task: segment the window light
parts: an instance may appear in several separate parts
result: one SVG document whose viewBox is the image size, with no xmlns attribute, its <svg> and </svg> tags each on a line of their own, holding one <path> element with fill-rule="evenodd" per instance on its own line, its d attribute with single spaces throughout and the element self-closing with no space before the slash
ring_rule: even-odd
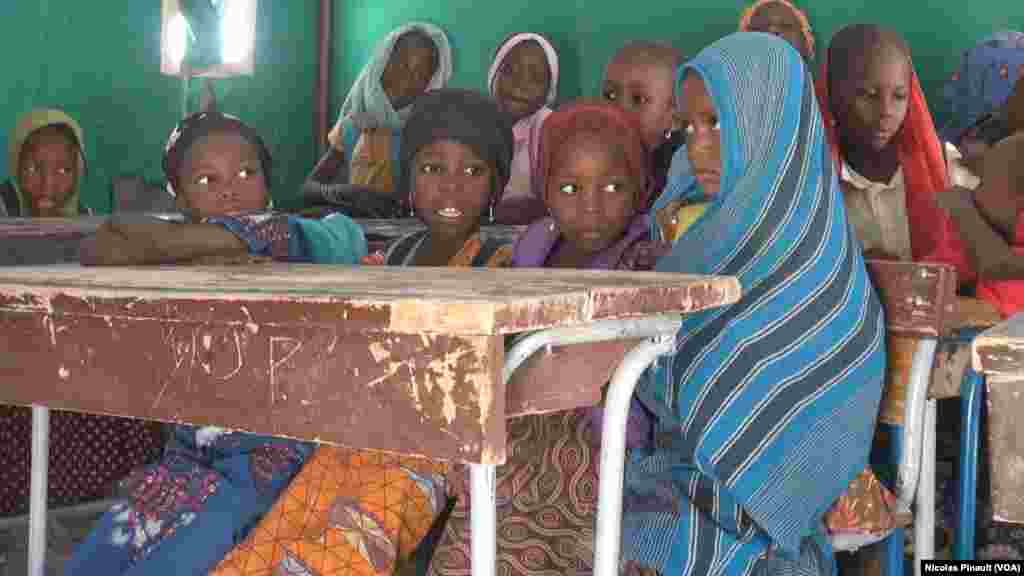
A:
<svg viewBox="0 0 1024 576">
<path fill-rule="evenodd" d="M 190 76 L 217 78 L 252 74 L 254 69 L 255 34 L 257 10 L 257 0 L 219 0 L 214 2 L 220 12 L 220 62 L 211 66 L 190 70 Z M 181 10 L 179 0 L 162 0 L 161 72 L 166 75 L 181 76 L 182 64 L 193 39 L 188 23 Z"/>
</svg>

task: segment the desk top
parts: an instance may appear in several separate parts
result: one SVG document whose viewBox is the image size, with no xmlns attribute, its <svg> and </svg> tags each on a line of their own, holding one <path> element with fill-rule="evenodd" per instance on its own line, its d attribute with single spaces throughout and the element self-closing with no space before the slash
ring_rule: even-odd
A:
<svg viewBox="0 0 1024 576">
<path fill-rule="evenodd" d="M 1024 377 L 1024 314 L 1018 314 L 976 337 L 972 346 L 972 362 L 975 370 L 988 375 L 998 375 L 1010 377 Z"/>
<path fill-rule="evenodd" d="M 168 318 L 201 320 L 210 317 L 211 306 L 249 304 L 248 313 L 256 306 L 275 319 L 282 311 L 314 323 L 331 324 L 356 323 L 355 329 L 410 333 L 424 332 L 487 335 L 512 333 L 599 320 L 665 313 L 685 313 L 733 302 L 741 295 L 737 279 L 642 272 L 553 270 L 366 267 L 272 264 L 242 267 L 83 267 L 73 264 L 56 266 L 0 268 L 0 310 L 90 314 L 124 317 Z"/>
</svg>

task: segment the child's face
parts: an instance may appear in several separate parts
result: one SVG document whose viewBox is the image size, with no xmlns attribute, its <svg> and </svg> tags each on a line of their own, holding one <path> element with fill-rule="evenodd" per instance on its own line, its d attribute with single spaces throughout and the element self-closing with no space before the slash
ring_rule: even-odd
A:
<svg viewBox="0 0 1024 576">
<path fill-rule="evenodd" d="M 413 159 L 414 206 L 418 217 L 429 227 L 431 235 L 455 238 L 465 238 L 478 227 L 482 213 L 492 195 L 493 177 L 492 168 L 478 156 L 472 148 L 454 140 L 439 140 L 420 149 Z"/>
<path fill-rule="evenodd" d="M 18 170 L 18 183 L 26 197 L 30 201 L 32 213 L 35 217 L 61 217 L 61 208 L 73 192 L 78 176 L 78 156 L 77 147 L 62 131 L 48 127 L 36 131 L 28 138 L 21 151 Z"/>
<path fill-rule="evenodd" d="M 608 247 L 622 237 L 636 209 L 635 203 L 640 183 L 633 180 L 624 151 L 619 146 L 606 144 L 594 133 L 578 132 L 562 145 L 554 156 L 552 168 L 547 184 L 546 199 L 552 214 L 559 226 L 562 237 L 583 254 L 595 254 Z"/>
<path fill-rule="evenodd" d="M 687 73 L 682 84 L 683 96 L 683 108 L 682 113 L 687 139 L 687 153 L 695 178 L 707 195 L 716 195 L 720 191 L 722 168 L 720 129 L 717 111 L 702 79 L 692 71 Z"/>
<path fill-rule="evenodd" d="M 796 15 L 782 3 L 772 2 L 763 5 L 754 12 L 749 21 L 747 29 L 752 32 L 761 32 L 775 35 L 784 39 L 800 52 L 806 60 L 809 51 L 804 38 L 801 24 Z"/>
<path fill-rule="evenodd" d="M 425 92 L 434 74 L 437 65 L 436 58 L 436 50 L 428 38 L 421 41 L 411 41 L 410 33 L 399 38 L 381 77 L 381 85 L 395 110 L 400 110 L 411 104 L 417 97 Z"/>
<path fill-rule="evenodd" d="M 840 109 L 838 113 L 839 129 L 845 133 L 848 141 L 855 142 L 880 152 L 890 144 L 898 133 L 906 117 L 909 103 L 911 72 L 907 57 L 894 48 L 883 47 L 850 68 L 850 77 L 838 81 Z"/>
<path fill-rule="evenodd" d="M 495 95 L 501 109 L 511 115 L 514 121 L 518 121 L 533 114 L 544 104 L 551 83 L 551 74 L 545 52 L 539 43 L 534 40 L 529 40 L 518 44 L 509 51 L 500 66 L 495 79 Z"/>
<path fill-rule="evenodd" d="M 621 106 L 638 114 L 642 126 L 644 142 L 650 152 L 665 141 L 666 133 L 672 129 L 673 121 L 674 70 L 667 66 L 641 59 L 616 57 L 607 67 L 602 96 L 607 101 Z"/>
<path fill-rule="evenodd" d="M 264 210 L 268 203 L 268 195 L 258 147 L 236 132 L 215 131 L 194 142 L 186 153 L 176 186 L 176 200 L 179 209 L 191 211 L 193 217 L 200 218 L 235 213 Z"/>
</svg>

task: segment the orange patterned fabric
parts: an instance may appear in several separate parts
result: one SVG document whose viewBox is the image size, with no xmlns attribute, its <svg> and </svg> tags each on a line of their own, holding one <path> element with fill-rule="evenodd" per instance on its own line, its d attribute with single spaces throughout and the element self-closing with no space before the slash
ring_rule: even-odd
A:
<svg viewBox="0 0 1024 576">
<path fill-rule="evenodd" d="M 826 527 L 830 533 L 880 534 L 895 528 L 906 526 L 910 521 L 909 515 L 899 513 L 896 509 L 896 499 L 894 494 L 880 482 L 871 469 L 867 468 L 850 482 L 847 492 L 836 501 L 825 516 Z"/>
<path fill-rule="evenodd" d="M 438 513 L 444 508 L 447 465 L 427 460 L 322 446 L 307 462 L 285 492 L 244 541 L 226 557 L 211 575 L 216 576 L 277 576 L 281 574 L 308 574 L 312 576 L 372 576 L 393 574 L 400 560 L 408 558 L 429 529 Z"/>
</svg>

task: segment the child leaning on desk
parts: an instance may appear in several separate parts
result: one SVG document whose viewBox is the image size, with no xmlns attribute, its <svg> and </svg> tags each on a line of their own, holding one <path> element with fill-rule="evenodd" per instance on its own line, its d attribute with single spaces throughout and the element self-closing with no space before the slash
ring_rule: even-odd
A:
<svg viewBox="0 0 1024 576">
<path fill-rule="evenodd" d="M 211 573 L 216 576 L 267 574 L 268 566 L 283 573 L 322 576 L 329 574 L 378 575 L 425 571 L 436 538 L 451 507 L 448 489 L 449 465 L 424 459 L 324 446 L 317 449 L 270 511 L 246 539 Z M 511 245 L 481 238 L 480 225 L 508 182 L 513 153 L 512 122 L 491 99 L 473 91 L 444 89 L 429 92 L 415 102 L 401 135 L 400 190 L 427 228 L 395 240 L 386 250 L 363 262 L 399 266 L 502 267 L 511 261 Z"/>
<path fill-rule="evenodd" d="M 219 562 L 271 506 L 314 449 L 309 443 L 225 431 L 217 428 L 178 425 L 161 460 L 140 469 L 121 482 L 125 499 L 103 516 L 64 568 L 66 573 L 117 575 L 205 574 Z M 204 112 L 187 117 L 172 132 L 165 151 L 163 167 L 180 209 L 190 215 L 187 224 L 115 219 L 101 227 L 96 236 L 82 245 L 81 260 L 84 265 L 126 265 L 187 263 L 207 259 L 244 261 L 250 255 L 293 261 L 355 263 L 366 253 L 366 241 L 359 226 L 340 214 L 318 221 L 257 212 L 266 211 L 270 203 L 268 191 L 272 166 L 270 152 L 255 130 L 236 118 L 216 112 Z"/>
</svg>

